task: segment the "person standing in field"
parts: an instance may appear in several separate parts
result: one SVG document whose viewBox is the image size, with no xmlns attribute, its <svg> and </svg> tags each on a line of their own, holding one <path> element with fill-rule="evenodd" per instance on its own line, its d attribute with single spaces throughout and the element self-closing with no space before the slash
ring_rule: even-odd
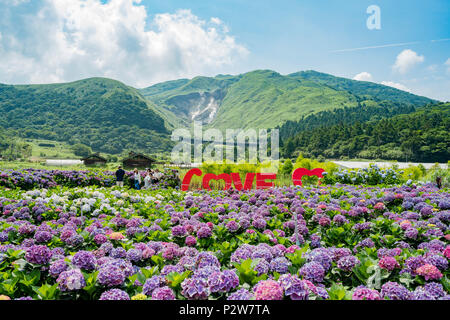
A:
<svg viewBox="0 0 450 320">
<path fill-rule="evenodd" d="M 125 173 L 125 172 L 120 165 L 115 173 L 116 177 L 116 185 L 119 187 L 123 187 L 123 181 Z"/>
<path fill-rule="evenodd" d="M 441 189 L 442 187 L 442 179 L 439 175 L 437 178 L 436 176 L 436 183 L 438 188 Z"/>
<path fill-rule="evenodd" d="M 136 169 L 135 167 L 133 176 L 134 180 L 134 185 L 135 189 L 140 190 L 141 178 L 140 174 L 137 168 Z"/>
<path fill-rule="evenodd" d="M 156 169 L 154 175 L 156 182 L 159 182 L 161 178 L 162 178 L 164 174 L 163 173 L 158 170 L 160 169 Z"/>
<path fill-rule="evenodd" d="M 150 188 L 150 185 L 151 187 L 153 176 L 152 178 L 152 173 L 151 169 L 147 169 L 146 175 L 144 179 L 144 189 L 146 189 Z"/>
</svg>

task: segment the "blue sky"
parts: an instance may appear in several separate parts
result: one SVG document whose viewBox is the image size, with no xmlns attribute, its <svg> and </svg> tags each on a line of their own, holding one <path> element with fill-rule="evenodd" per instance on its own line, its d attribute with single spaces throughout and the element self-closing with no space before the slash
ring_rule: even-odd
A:
<svg viewBox="0 0 450 320">
<path fill-rule="evenodd" d="M 180 8 L 190 8 L 193 13 L 203 18 L 214 16 L 224 21 L 229 27 L 232 34 L 249 49 L 250 53 L 247 60 L 230 69 L 234 73 L 264 68 L 272 69 L 284 74 L 302 70 L 311 69 L 351 78 L 362 72 L 369 72 L 377 82 L 388 81 L 402 83 L 413 91 L 442 99 L 450 100 L 450 76 L 444 63 L 450 58 L 450 41 L 430 42 L 439 39 L 450 39 L 450 1 L 442 0 L 423 1 L 419 0 L 372 0 L 368 1 L 360 0 L 298 1 L 291 0 L 269 1 L 247 1 L 241 0 L 219 1 L 143 1 L 150 11 L 159 12 L 170 12 Z M 397 57 L 404 49 L 410 49 L 425 57 L 424 62 L 405 74 L 397 74 L 391 70 Z M 381 10 L 381 30 L 369 30 L 365 24 L 369 16 L 365 10 L 371 5 L 378 5 Z M 407 46 L 390 47 L 339 53 L 333 51 L 341 49 L 365 47 L 409 42 L 421 42 Z"/>
<path fill-rule="evenodd" d="M 236 74 L 257 69 L 271 69 L 284 74 L 311 69 L 335 75 L 372 81 L 399 87 L 414 93 L 442 100 L 450 100 L 450 0 L 370 0 L 340 0 L 304 1 L 282 0 L 277 1 L 229 0 L 190 1 L 182 0 L 113 0 L 109 1 L 89 0 L 65 0 L 64 7 L 55 0 L 0 0 L 7 4 L 0 9 L 0 15 L 9 18 L 0 23 L 0 55 L 10 67 L 0 64 L 0 82 L 15 83 L 31 83 L 69 81 L 91 76 L 108 76 L 141 87 L 165 80 L 202 75 L 211 76 L 220 73 Z M 369 30 L 365 24 L 369 16 L 365 10 L 371 5 L 378 5 L 381 11 L 381 30 Z M 341 50 L 394 44 L 409 43 L 408 45 L 356 50 Z M 23 26 L 24 11 L 35 16 Z M 24 66 L 20 71 L 13 68 L 14 64 Z"/>
</svg>

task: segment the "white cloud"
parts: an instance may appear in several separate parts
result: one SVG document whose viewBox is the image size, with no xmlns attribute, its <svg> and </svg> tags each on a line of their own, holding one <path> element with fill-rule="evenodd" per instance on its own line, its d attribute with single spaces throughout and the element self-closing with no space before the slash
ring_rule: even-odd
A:
<svg viewBox="0 0 450 320">
<path fill-rule="evenodd" d="M 26 3 L 30 1 L 31 0 L 1 0 L 0 2 L 4 2 L 4 6 L 6 3 L 6 5 L 10 5 L 17 6 L 23 3 Z"/>
<path fill-rule="evenodd" d="M 447 72 L 450 73 L 450 58 L 448 58 L 446 62 L 444 64 L 447 68 Z"/>
<path fill-rule="evenodd" d="M 149 19 L 146 9 L 139 0 L 111 0 L 105 3 L 99 0 L 37 0 L 21 5 L 32 12 L 25 14 L 16 10 L 14 5 L 0 5 L 0 16 L 9 16 L 8 20 L 0 22 L 0 82 L 15 83 L 40 83 L 70 81 L 93 76 L 102 76 L 114 78 L 139 87 L 146 86 L 155 82 L 184 77 L 191 77 L 201 74 L 218 74 L 226 67 L 234 64 L 248 54 L 248 50 L 236 41 L 222 21 L 214 17 L 206 21 L 197 17 L 189 10 L 180 10 L 173 13 L 160 13 Z M 14 4 L 25 1 L 15 0 Z"/>
<path fill-rule="evenodd" d="M 432 72 L 436 72 L 438 69 L 438 65 L 436 64 L 431 64 L 433 65 L 429 65 L 426 69 L 427 71 Z"/>
<path fill-rule="evenodd" d="M 412 90 L 408 88 L 404 85 L 399 83 L 397 83 L 390 81 L 382 81 L 381 84 L 388 86 L 393 87 L 400 90 L 412 93 Z"/>
<path fill-rule="evenodd" d="M 363 81 L 372 81 L 373 79 L 372 75 L 370 73 L 366 72 L 362 72 L 353 77 L 354 80 Z"/>
<path fill-rule="evenodd" d="M 406 73 L 412 68 L 416 65 L 423 62 L 425 60 L 424 56 L 420 56 L 415 52 L 409 49 L 406 49 L 401 52 L 397 57 L 394 65 L 393 66 L 393 70 L 399 73 L 404 74 Z"/>
</svg>

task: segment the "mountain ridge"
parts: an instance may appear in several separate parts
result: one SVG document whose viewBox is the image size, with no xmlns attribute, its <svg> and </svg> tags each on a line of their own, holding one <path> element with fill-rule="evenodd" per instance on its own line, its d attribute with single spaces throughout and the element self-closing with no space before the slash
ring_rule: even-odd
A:
<svg viewBox="0 0 450 320">
<path fill-rule="evenodd" d="M 182 83 L 178 82 L 176 86 L 170 86 L 174 81 L 166 82 L 170 89 L 163 91 L 158 89 L 164 87 L 164 82 L 143 89 L 139 89 L 144 96 L 155 104 L 160 113 L 165 114 L 167 122 L 173 127 L 187 127 L 193 119 L 194 110 L 207 107 L 211 99 L 205 102 L 202 98 L 221 90 L 220 99 L 214 101 L 217 105 L 215 116 L 210 118 L 207 123 L 210 127 L 221 128 L 268 128 L 277 126 L 288 120 L 297 120 L 306 115 L 330 109 L 349 107 L 356 107 L 362 103 L 374 105 L 378 105 L 384 101 L 399 103 L 407 103 L 417 106 L 438 102 L 436 100 L 416 95 L 387 86 L 371 82 L 365 82 L 338 77 L 328 74 L 310 70 L 297 72 L 285 75 L 268 69 L 260 69 L 237 75 L 220 75 L 213 77 L 197 77 L 190 79 L 183 79 Z M 261 113 L 268 112 L 273 119 L 261 119 Z M 190 101 L 187 107 L 184 97 Z"/>
<path fill-rule="evenodd" d="M 332 124 L 327 115 L 307 119 L 312 115 L 333 110 L 347 110 L 338 116 L 346 118 L 367 121 L 368 117 L 361 116 L 361 108 L 366 108 L 378 118 L 388 117 L 401 113 L 410 113 L 414 108 L 437 102 L 432 99 L 422 97 L 376 83 L 358 81 L 309 70 L 283 75 L 273 70 L 263 69 L 236 75 L 218 75 L 214 77 L 197 76 L 191 79 L 179 79 L 160 83 L 144 88 L 138 89 L 116 80 L 102 77 L 93 77 L 70 82 L 47 84 L 24 84 L 14 85 L 0 84 L 0 125 L 9 135 L 24 138 L 64 141 L 70 144 L 81 143 L 88 145 L 95 151 L 116 154 L 130 149 L 150 153 L 169 151 L 173 144 L 169 137 L 170 131 L 176 128 L 189 128 L 194 119 L 203 121 L 206 127 L 222 129 L 231 128 L 275 128 L 290 123 L 283 132 L 295 134 L 303 130 L 302 125 L 310 129 L 315 128 L 322 117 Z"/>
</svg>

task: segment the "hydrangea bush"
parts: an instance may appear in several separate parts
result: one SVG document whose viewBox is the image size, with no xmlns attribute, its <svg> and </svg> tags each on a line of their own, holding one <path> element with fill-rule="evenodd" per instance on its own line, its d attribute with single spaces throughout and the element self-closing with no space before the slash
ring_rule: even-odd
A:
<svg viewBox="0 0 450 320">
<path fill-rule="evenodd" d="M 203 299 L 236 300 L 326 300 L 441 300 L 450 298 L 449 268 L 450 248 L 449 242 L 450 196 L 448 189 L 439 190 L 432 184 L 383 187 L 342 185 L 332 186 L 288 187 L 239 192 L 235 190 L 182 192 L 174 189 L 130 191 L 124 192 L 102 186 L 54 187 L 50 189 L 14 190 L 0 189 L 0 296 L 18 300 L 41 299 L 144 300 Z"/>
</svg>

